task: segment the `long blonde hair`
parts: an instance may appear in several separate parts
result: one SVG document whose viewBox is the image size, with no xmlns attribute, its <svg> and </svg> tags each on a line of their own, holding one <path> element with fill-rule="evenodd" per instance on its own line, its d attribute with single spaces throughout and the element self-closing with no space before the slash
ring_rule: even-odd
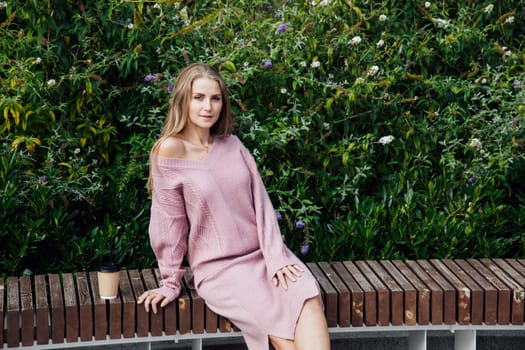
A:
<svg viewBox="0 0 525 350">
<path fill-rule="evenodd" d="M 211 137 L 225 137 L 232 133 L 233 126 L 230 101 L 227 88 L 221 75 L 212 67 L 206 64 L 200 63 L 194 63 L 181 70 L 175 81 L 175 82 L 167 116 L 159 138 L 154 144 L 150 153 L 150 170 L 147 187 L 150 192 L 153 185 L 151 171 L 154 161 L 154 157 L 157 153 L 160 145 L 166 138 L 179 134 L 183 131 L 188 121 L 188 111 L 192 93 L 192 85 L 195 80 L 201 78 L 206 78 L 214 80 L 218 83 L 222 96 L 222 107 L 217 121 L 210 130 Z"/>
</svg>

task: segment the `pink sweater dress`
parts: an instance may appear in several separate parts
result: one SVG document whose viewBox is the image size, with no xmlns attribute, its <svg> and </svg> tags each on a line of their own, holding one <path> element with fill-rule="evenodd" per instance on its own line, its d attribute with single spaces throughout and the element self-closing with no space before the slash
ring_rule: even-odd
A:
<svg viewBox="0 0 525 350">
<path fill-rule="evenodd" d="M 196 160 L 156 157 L 152 163 L 153 192 L 149 231 L 151 245 L 157 258 L 162 279 L 157 292 L 172 300 L 179 296 L 181 279 L 185 271 L 181 266 L 185 255 L 193 272 L 195 289 L 213 311 L 228 318 L 242 330 L 244 338 L 250 350 L 269 350 L 268 335 L 294 340 L 296 322 L 305 301 L 319 294 L 317 282 L 304 264 L 284 245 L 275 213 L 252 156 L 237 137 L 231 136 L 216 139 L 211 149 L 204 159 Z M 272 278 L 277 270 L 289 264 L 299 264 L 305 271 L 297 281 L 288 283 L 288 290 L 273 285 Z"/>
</svg>

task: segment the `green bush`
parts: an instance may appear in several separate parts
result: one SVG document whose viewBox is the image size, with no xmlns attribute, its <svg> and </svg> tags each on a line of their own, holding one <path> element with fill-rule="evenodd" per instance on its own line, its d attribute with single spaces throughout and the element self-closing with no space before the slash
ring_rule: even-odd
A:
<svg viewBox="0 0 525 350">
<path fill-rule="evenodd" d="M 120 263 L 126 267 L 151 266 L 155 261 L 148 244 L 149 199 L 145 186 L 148 173 L 148 152 L 163 123 L 173 79 L 180 68 L 198 60 L 218 68 L 229 86 L 238 134 L 254 154 L 281 221 L 282 232 L 291 248 L 306 260 L 402 258 L 525 257 L 525 194 L 522 176 L 524 172 L 525 56 L 525 12 L 520 0 L 491 2 L 311 1 L 129 1 L 10 1 L 0 3 L 0 132 L 2 152 L 0 156 L 0 271 L 12 273 L 95 268 L 98 258 L 112 243 Z"/>
</svg>

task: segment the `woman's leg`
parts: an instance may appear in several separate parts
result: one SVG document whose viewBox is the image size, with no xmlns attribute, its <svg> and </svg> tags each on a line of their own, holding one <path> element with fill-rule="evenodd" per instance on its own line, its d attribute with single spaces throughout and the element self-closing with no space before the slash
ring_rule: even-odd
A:
<svg viewBox="0 0 525 350">
<path fill-rule="evenodd" d="M 295 345 L 297 350 L 330 350 L 330 341 L 326 319 L 324 314 L 322 302 L 320 296 L 307 300 L 304 305 L 297 323 L 295 335 Z"/>
<path fill-rule="evenodd" d="M 275 350 L 297 350 L 294 341 L 286 339 L 276 337 L 272 336 L 269 336 L 269 337 L 271 344 Z"/>
<path fill-rule="evenodd" d="M 295 334 L 295 340 L 290 340 L 271 336 L 269 337 L 271 344 L 278 350 L 330 350 L 330 342 L 327 325 L 322 303 L 320 296 L 318 296 L 307 300 L 304 304 L 297 323 Z"/>
</svg>

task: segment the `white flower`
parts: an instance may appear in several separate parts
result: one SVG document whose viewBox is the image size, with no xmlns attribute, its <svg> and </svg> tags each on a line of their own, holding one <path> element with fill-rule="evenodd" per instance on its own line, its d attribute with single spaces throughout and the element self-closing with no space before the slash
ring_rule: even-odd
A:
<svg viewBox="0 0 525 350">
<path fill-rule="evenodd" d="M 322 1 L 317 0 L 313 0 L 312 2 L 311 0 L 311 5 L 313 6 L 317 6 L 317 5 L 321 6 L 325 6 L 330 4 L 330 0 L 320 0 Z"/>
<path fill-rule="evenodd" d="M 7 2 L 3 1 L 4 2 L 0 2 L 0 9 L 4 9 L 7 8 L 7 4 L 8 6 Z"/>
<path fill-rule="evenodd" d="M 158 9 L 160 9 L 161 8 L 159 4 L 160 3 L 155 3 L 153 7 L 153 8 Z"/>
<path fill-rule="evenodd" d="M 362 40 L 360 36 L 355 36 L 351 39 L 350 44 L 355 45 L 359 44 Z"/>
<path fill-rule="evenodd" d="M 431 3 L 427 1 L 427 2 L 424 3 L 424 7 L 428 9 L 429 8 L 431 7 Z"/>
<path fill-rule="evenodd" d="M 287 93 L 287 89 L 283 87 L 283 88 L 280 89 L 280 91 L 282 94 L 286 94 Z"/>
<path fill-rule="evenodd" d="M 505 23 L 506 23 L 510 24 L 514 22 L 515 18 L 514 16 L 510 16 L 506 18 Z"/>
<path fill-rule="evenodd" d="M 395 138 L 391 135 L 387 135 L 389 136 L 384 136 L 380 138 L 378 142 L 384 145 L 390 144 Z"/>
<path fill-rule="evenodd" d="M 320 62 L 316 60 L 317 61 L 312 61 L 311 66 L 310 64 L 311 68 L 318 68 L 320 66 Z"/>
<path fill-rule="evenodd" d="M 494 7 L 494 5 L 492 4 L 487 5 L 484 9 L 484 12 L 487 13 L 491 13 L 493 11 Z"/>
<path fill-rule="evenodd" d="M 469 147 L 473 148 L 477 150 L 480 150 L 482 148 L 482 144 L 480 140 L 477 138 L 472 138 L 469 144 Z"/>
<path fill-rule="evenodd" d="M 383 14 L 379 16 L 379 21 L 382 22 L 386 21 L 387 20 L 387 16 Z"/>
<path fill-rule="evenodd" d="M 127 26 L 128 29 L 133 29 L 134 27 L 133 23 L 129 23 Z"/>
<path fill-rule="evenodd" d="M 306 67 L 307 65 L 308 64 L 304 61 L 301 61 L 299 65 L 302 67 Z"/>
<path fill-rule="evenodd" d="M 450 24 L 448 20 L 440 19 L 439 18 L 435 20 L 436 25 L 437 23 L 438 28 L 444 28 L 444 29 L 448 28 Z"/>
<path fill-rule="evenodd" d="M 376 74 L 379 70 L 379 67 L 376 65 L 374 65 L 368 70 L 367 75 L 372 76 Z"/>
<path fill-rule="evenodd" d="M 380 48 L 384 46 L 385 43 L 383 39 L 380 39 L 376 44 L 376 48 Z"/>
<path fill-rule="evenodd" d="M 56 81 L 55 79 L 50 79 L 47 81 L 47 85 L 50 86 L 55 86 L 57 82 Z"/>
<path fill-rule="evenodd" d="M 81 152 L 80 148 L 75 148 L 74 153 L 75 154 L 79 154 Z"/>
<path fill-rule="evenodd" d="M 37 57 L 33 63 L 36 64 L 40 64 L 42 61 L 43 60 L 39 57 Z"/>
</svg>

